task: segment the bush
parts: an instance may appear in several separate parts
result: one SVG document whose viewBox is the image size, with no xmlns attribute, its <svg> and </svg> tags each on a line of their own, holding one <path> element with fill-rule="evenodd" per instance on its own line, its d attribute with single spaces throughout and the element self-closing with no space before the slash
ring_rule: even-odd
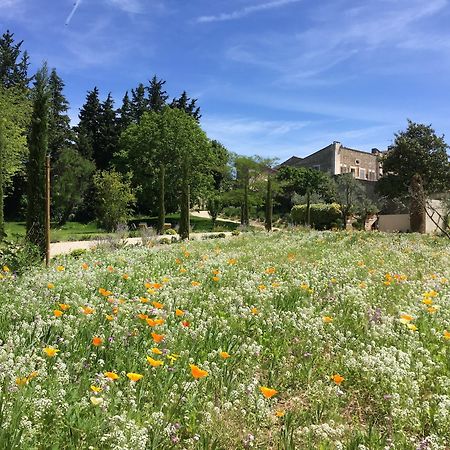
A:
<svg viewBox="0 0 450 450">
<path fill-rule="evenodd" d="M 96 192 L 96 212 L 99 225 L 107 231 L 116 231 L 120 223 L 126 223 L 130 216 L 135 199 L 129 180 L 124 179 L 120 174 L 114 171 L 109 172 L 108 171 L 97 172 L 94 176 L 94 184 Z"/>
<path fill-rule="evenodd" d="M 28 269 L 33 266 L 41 264 L 42 261 L 40 253 L 39 247 L 25 240 L 21 241 L 3 242 L 0 248 L 0 268 L 6 266 L 10 270 L 18 274 L 22 274 Z"/>
<path fill-rule="evenodd" d="M 164 231 L 165 236 L 166 235 L 176 235 L 177 233 L 177 231 L 176 230 L 172 228 L 169 228 Z"/>
<path fill-rule="evenodd" d="M 237 229 L 236 229 L 232 231 L 232 236 L 239 236 L 241 232 Z"/>
<path fill-rule="evenodd" d="M 342 214 L 339 205 L 335 203 L 331 204 L 311 204 L 310 216 L 311 218 L 311 226 L 317 229 L 329 229 L 341 220 Z M 295 205 L 291 211 L 291 217 L 294 224 L 302 224 L 306 223 L 307 215 L 307 205 Z"/>
</svg>

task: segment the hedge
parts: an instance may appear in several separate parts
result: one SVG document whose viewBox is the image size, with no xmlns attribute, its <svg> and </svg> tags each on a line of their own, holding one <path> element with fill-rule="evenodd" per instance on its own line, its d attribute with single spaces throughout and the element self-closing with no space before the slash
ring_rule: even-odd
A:
<svg viewBox="0 0 450 450">
<path fill-rule="evenodd" d="M 310 209 L 311 226 L 317 229 L 328 229 L 339 224 L 342 220 L 342 215 L 339 204 L 333 203 L 331 204 L 310 204 L 311 211 Z M 291 218 L 294 224 L 305 224 L 307 217 L 307 205 L 294 205 L 291 211 Z"/>
</svg>

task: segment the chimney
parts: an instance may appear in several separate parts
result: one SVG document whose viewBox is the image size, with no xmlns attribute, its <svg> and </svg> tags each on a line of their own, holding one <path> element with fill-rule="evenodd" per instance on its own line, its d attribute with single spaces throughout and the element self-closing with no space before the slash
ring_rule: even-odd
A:
<svg viewBox="0 0 450 450">
<path fill-rule="evenodd" d="M 371 151 L 371 153 L 375 155 L 379 155 L 380 153 L 379 149 L 375 148 L 372 148 Z"/>
</svg>

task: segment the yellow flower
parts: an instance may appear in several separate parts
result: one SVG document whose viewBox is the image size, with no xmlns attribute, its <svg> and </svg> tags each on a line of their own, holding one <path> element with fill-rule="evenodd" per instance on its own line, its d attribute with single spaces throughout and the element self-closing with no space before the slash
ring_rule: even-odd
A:
<svg viewBox="0 0 450 450">
<path fill-rule="evenodd" d="M 201 283 L 197 281 L 192 281 L 191 284 L 194 288 L 195 287 L 200 286 Z"/>
<path fill-rule="evenodd" d="M 417 331 L 417 327 L 414 324 L 408 323 L 407 326 L 411 331 Z"/>
<path fill-rule="evenodd" d="M 274 267 L 268 267 L 265 271 L 266 274 L 274 274 L 276 272 L 276 268 Z"/>
<path fill-rule="evenodd" d="M 258 310 L 256 307 L 252 307 L 251 309 L 251 313 L 254 315 L 257 315 L 259 311 Z"/>
<path fill-rule="evenodd" d="M 170 364 L 172 365 L 180 356 L 181 355 L 174 354 L 170 354 L 165 357 L 170 360 Z"/>
<path fill-rule="evenodd" d="M 11 271 L 10 270 L 8 266 L 6 265 L 4 265 L 3 268 L 3 272 L 7 273 Z"/>
<path fill-rule="evenodd" d="M 235 265 L 237 263 L 237 259 L 233 258 L 229 258 L 231 259 L 228 259 L 228 264 L 231 265 Z"/>
<path fill-rule="evenodd" d="M 271 286 L 274 288 L 276 288 L 280 287 L 280 283 L 277 282 L 273 282 Z"/>
<path fill-rule="evenodd" d="M 427 311 L 431 314 L 433 314 L 438 311 L 438 308 L 433 306 L 431 306 L 427 308 Z"/>
<path fill-rule="evenodd" d="M 54 316 L 58 318 L 62 316 L 63 314 L 63 313 L 61 310 L 57 310 L 57 309 L 53 311 Z"/>
<path fill-rule="evenodd" d="M 86 263 L 83 263 L 81 266 L 83 270 L 87 270 L 89 267 L 90 266 Z"/>
<path fill-rule="evenodd" d="M 188 271 L 184 268 L 180 268 L 179 271 L 181 273 L 185 273 Z"/>
<path fill-rule="evenodd" d="M 48 283 L 47 286 L 48 289 L 53 289 L 54 288 L 54 284 L 52 283 Z"/>
<path fill-rule="evenodd" d="M 154 359 L 149 356 L 146 357 L 149 364 L 153 367 L 158 367 L 163 365 L 163 361 L 157 360 Z"/>
<path fill-rule="evenodd" d="M 56 354 L 61 350 L 56 349 L 52 347 L 45 347 L 43 350 L 43 351 L 48 357 L 52 357 L 56 356 Z"/>
<path fill-rule="evenodd" d="M 122 275 L 122 279 L 127 280 L 129 279 L 129 275 L 125 273 L 125 274 Z"/>
<path fill-rule="evenodd" d="M 323 324 L 324 323 L 329 323 L 333 322 L 333 318 L 329 316 L 326 316 L 322 317 Z"/>
<path fill-rule="evenodd" d="M 215 277 L 212 277 L 212 279 L 214 282 L 218 282 L 220 279 L 221 278 L 217 276 L 213 276 Z"/>
<path fill-rule="evenodd" d="M 221 358 L 224 359 L 228 359 L 230 357 L 229 353 L 225 351 L 222 351 L 219 353 Z"/>
<path fill-rule="evenodd" d="M 281 410 L 277 410 L 275 413 L 275 416 L 279 418 L 283 417 L 285 415 L 285 411 Z"/>
<path fill-rule="evenodd" d="M 302 283 L 300 286 L 300 288 L 304 290 L 308 290 L 309 289 L 309 285 L 306 283 Z"/>
<path fill-rule="evenodd" d="M 339 374 L 336 374 L 331 377 L 331 379 L 338 385 L 339 385 L 346 379 Z"/>
<path fill-rule="evenodd" d="M 422 301 L 423 304 L 427 305 L 431 305 L 433 302 L 433 300 L 429 297 L 425 297 Z"/>
<path fill-rule="evenodd" d="M 404 324 L 408 324 L 410 322 L 414 320 L 414 317 L 408 314 L 401 314 L 400 317 L 400 322 Z"/>
<path fill-rule="evenodd" d="M 56 267 L 56 270 L 60 272 L 65 270 L 65 267 L 61 265 L 60 265 Z"/>
<path fill-rule="evenodd" d="M 90 388 L 93 392 L 98 393 L 102 391 L 103 389 L 100 387 L 94 386 L 96 385 L 91 385 Z"/>
<path fill-rule="evenodd" d="M 162 280 L 163 283 L 167 283 L 171 280 L 167 277 L 163 277 Z"/>
<path fill-rule="evenodd" d="M 193 364 L 190 364 L 191 372 L 192 376 L 196 379 L 199 379 L 208 376 L 208 372 L 205 370 L 200 369 L 199 367 Z"/>
<path fill-rule="evenodd" d="M 259 389 L 265 398 L 271 398 L 277 394 L 278 392 L 277 390 L 263 386 L 262 385 Z"/>
<path fill-rule="evenodd" d="M 114 317 L 111 315 L 106 315 L 105 318 L 110 321 L 114 320 Z"/>
<path fill-rule="evenodd" d="M 28 378 L 26 377 L 17 377 L 15 381 L 16 385 L 21 386 L 22 386 L 28 383 Z"/>
<path fill-rule="evenodd" d="M 132 382 L 136 382 L 143 378 L 143 375 L 136 373 L 127 373 L 127 376 Z"/>
<path fill-rule="evenodd" d="M 104 372 L 104 376 L 111 380 L 116 380 L 120 378 L 116 373 L 112 372 Z"/>
<path fill-rule="evenodd" d="M 64 311 L 68 311 L 66 310 L 70 309 L 70 305 L 64 303 L 60 303 L 58 304 L 61 310 Z"/>
<path fill-rule="evenodd" d="M 359 285 L 360 288 L 363 289 L 367 287 L 367 284 L 365 282 L 361 282 Z"/>
<path fill-rule="evenodd" d="M 444 339 L 449 340 L 450 340 L 450 332 L 446 330 L 444 330 L 443 337 L 444 335 Z"/>
<path fill-rule="evenodd" d="M 100 406 L 103 402 L 104 401 L 102 397 L 98 397 L 92 396 L 90 398 L 91 403 L 95 406 Z"/>
<path fill-rule="evenodd" d="M 163 352 L 159 349 L 155 347 L 151 349 L 152 353 L 154 354 L 161 355 Z"/>
<path fill-rule="evenodd" d="M 262 291 L 266 289 L 266 286 L 262 284 L 258 286 L 258 288 L 261 292 Z"/>
</svg>

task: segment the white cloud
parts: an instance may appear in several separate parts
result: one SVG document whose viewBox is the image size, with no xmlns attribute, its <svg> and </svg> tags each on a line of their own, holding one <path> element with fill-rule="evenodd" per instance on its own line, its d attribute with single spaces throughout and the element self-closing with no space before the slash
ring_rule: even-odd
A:
<svg viewBox="0 0 450 450">
<path fill-rule="evenodd" d="M 298 2 L 302 0 L 275 0 L 257 5 L 248 6 L 230 13 L 223 13 L 216 15 L 202 16 L 198 17 L 196 21 L 199 23 L 215 22 L 220 21 L 227 21 L 239 19 L 257 12 L 272 9 L 278 8 L 286 5 Z"/>
<path fill-rule="evenodd" d="M 142 13 L 144 9 L 144 5 L 142 1 L 140 0 L 106 0 L 107 2 L 108 3 L 113 5 L 124 11 L 131 13 L 137 14 Z"/>
</svg>

